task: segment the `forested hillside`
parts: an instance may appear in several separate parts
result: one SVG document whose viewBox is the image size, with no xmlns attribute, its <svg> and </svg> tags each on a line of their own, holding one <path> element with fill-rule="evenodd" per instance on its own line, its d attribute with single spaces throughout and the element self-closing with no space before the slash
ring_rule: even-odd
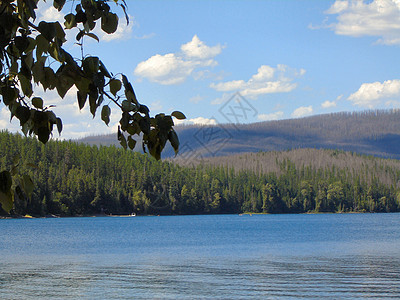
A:
<svg viewBox="0 0 400 300">
<path fill-rule="evenodd" d="M 361 156 L 355 154 L 329 150 L 300 150 L 240 155 L 232 157 L 205 160 L 194 167 L 186 167 L 170 161 L 157 161 L 146 155 L 113 147 L 99 147 L 70 142 L 51 141 L 45 145 L 32 138 L 27 138 L 2 131 L 0 135 L 0 169 L 10 168 L 12 158 L 20 152 L 22 164 L 21 171 L 32 175 L 36 187 L 31 200 L 17 200 L 12 213 L 21 215 L 28 214 L 39 216 L 51 214 L 61 215 L 110 214 L 126 214 L 134 212 L 138 214 L 199 214 L 257 212 L 281 213 L 371 211 L 378 212 L 400 211 L 400 161 Z M 35 164 L 37 168 L 29 167 L 28 163 Z"/>
<path fill-rule="evenodd" d="M 216 126 L 201 126 L 189 125 L 176 127 L 181 143 L 180 156 L 187 156 L 193 153 L 203 157 L 220 156 L 246 152 L 271 151 L 278 151 L 302 148 L 336 149 L 383 157 L 400 159 L 400 110 L 386 110 L 384 111 L 372 111 L 345 113 L 335 113 L 296 119 L 261 122 L 249 124 L 241 124 L 229 125 L 223 124 Z M 90 144 L 119 145 L 115 135 L 102 135 L 89 137 L 78 141 Z M 164 157 L 174 157 L 174 152 L 169 145 L 164 153 Z M 139 142 L 137 149 L 141 150 Z"/>
</svg>

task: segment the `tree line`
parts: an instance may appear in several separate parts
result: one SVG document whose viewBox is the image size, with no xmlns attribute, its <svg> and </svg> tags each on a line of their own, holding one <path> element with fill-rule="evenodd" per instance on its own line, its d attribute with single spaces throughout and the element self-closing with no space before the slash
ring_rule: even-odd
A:
<svg viewBox="0 0 400 300">
<path fill-rule="evenodd" d="M 299 155 L 296 151 L 253 154 L 251 168 L 239 167 L 240 163 L 230 164 L 222 160 L 220 165 L 206 160 L 194 166 L 186 166 L 173 161 L 158 161 L 147 155 L 125 150 L 112 146 L 93 146 L 67 141 L 49 141 L 45 146 L 33 138 L 28 138 L 2 130 L 0 134 L 0 169 L 11 169 L 13 158 L 17 155 L 21 156 L 19 170 L 34 179 L 35 188 L 30 198 L 22 197 L 15 199 L 12 214 L 23 215 L 45 216 L 50 214 L 68 216 L 99 214 L 211 214 L 252 212 L 261 213 L 348 212 L 352 211 L 367 212 L 391 212 L 400 211 L 400 163 L 395 160 L 387 160 L 357 155 L 339 151 L 315 150 Z M 311 161 L 317 156 L 315 151 L 319 152 L 322 160 L 326 157 L 342 156 L 339 165 L 332 158 L 330 163 L 311 164 L 304 157 Z M 263 167 L 262 161 L 274 158 L 274 167 L 270 169 Z M 231 162 L 245 160 L 239 157 L 223 158 Z M 345 162 L 351 159 L 358 162 L 353 164 Z"/>
</svg>

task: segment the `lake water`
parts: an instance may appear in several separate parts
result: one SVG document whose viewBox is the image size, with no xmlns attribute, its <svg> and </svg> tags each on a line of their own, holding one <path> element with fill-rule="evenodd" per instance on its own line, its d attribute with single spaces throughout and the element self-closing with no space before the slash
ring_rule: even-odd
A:
<svg viewBox="0 0 400 300">
<path fill-rule="evenodd" d="M 191 299 L 293 299 L 297 298 L 328 299 L 391 299 L 400 298 L 400 214 L 320 214 L 316 215 L 242 215 L 181 216 L 147 217 L 121 217 L 0 220 L 0 298 L 5 299 Z"/>
</svg>

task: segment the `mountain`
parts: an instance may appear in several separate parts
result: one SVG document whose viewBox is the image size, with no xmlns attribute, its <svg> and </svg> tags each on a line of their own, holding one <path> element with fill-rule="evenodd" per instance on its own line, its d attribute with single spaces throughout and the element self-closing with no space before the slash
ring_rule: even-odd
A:
<svg viewBox="0 0 400 300">
<path fill-rule="evenodd" d="M 181 143 L 179 158 L 191 160 L 206 157 L 223 156 L 245 152 L 278 151 L 302 148 L 331 149 L 337 149 L 388 158 L 400 159 L 400 110 L 376 110 L 378 111 L 346 112 L 318 115 L 304 118 L 261 122 L 246 124 L 222 124 L 211 126 L 187 125 L 175 127 Z M 115 133 L 111 135 L 93 136 L 78 140 L 83 143 L 109 145 L 118 143 Z M 168 145 L 162 157 L 173 157 L 173 149 Z M 142 149 L 138 145 L 137 150 Z"/>
</svg>

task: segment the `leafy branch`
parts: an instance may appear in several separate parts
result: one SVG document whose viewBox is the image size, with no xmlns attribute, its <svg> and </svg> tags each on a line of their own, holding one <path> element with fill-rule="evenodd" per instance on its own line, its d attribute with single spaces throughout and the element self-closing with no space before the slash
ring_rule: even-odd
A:
<svg viewBox="0 0 400 300">
<path fill-rule="evenodd" d="M 99 57 L 84 55 L 83 43 L 85 36 L 100 41 L 93 31 L 99 22 L 102 31 L 108 34 L 114 33 L 118 27 L 120 17 L 110 9 L 110 1 L 122 9 L 128 24 L 127 6 L 125 1 L 88 0 L 72 1 L 76 8 L 64 16 L 64 23 L 42 21 L 35 25 L 38 0 L 0 1 L 0 98 L 9 109 L 12 118 L 19 119 L 22 132 L 26 135 L 34 135 L 43 143 L 47 142 L 52 134 L 55 125 L 60 135 L 63 129 L 62 120 L 50 109 L 53 106 L 45 106 L 42 98 L 34 95 L 34 85 L 41 85 L 44 90 L 55 90 L 62 99 L 72 87 L 76 87 L 78 106 L 82 110 L 87 104 L 93 117 L 101 106 L 101 118 L 106 125 L 110 123 L 111 107 L 103 102 L 105 97 L 121 111 L 121 117 L 117 135 L 122 147 L 133 149 L 136 144 L 136 137 L 143 135 L 143 149 L 157 159 L 161 159 L 161 153 L 168 140 L 177 154 L 179 147 L 179 140 L 173 128 L 174 124 L 172 116 L 182 120 L 186 117 L 180 112 L 174 112 L 170 115 L 162 114 L 151 117 L 147 106 L 139 103 L 131 83 L 125 75 L 116 76 L 109 72 Z M 81 49 L 82 55 L 81 59 L 76 59 L 62 47 L 67 42 L 65 30 L 79 30 L 75 38 Z M 5 196 L 0 197 L 0 202 L 6 210 L 10 211 L 9 205 L 5 205 L 13 191 L 9 183 L 10 173 L 2 173 L 1 191 Z M 63 10 L 66 0 L 54 0 L 52 5 L 59 11 Z"/>
</svg>

